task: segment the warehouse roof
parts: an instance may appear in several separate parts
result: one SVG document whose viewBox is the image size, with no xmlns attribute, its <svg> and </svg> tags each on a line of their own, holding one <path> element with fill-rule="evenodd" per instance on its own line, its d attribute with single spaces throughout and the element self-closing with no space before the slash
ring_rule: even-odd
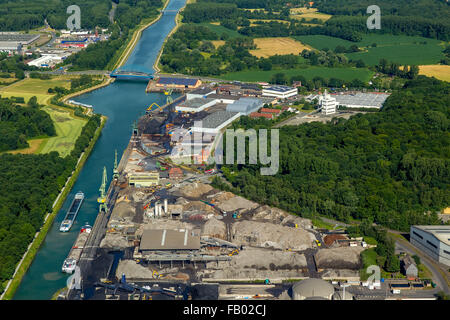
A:
<svg viewBox="0 0 450 320">
<path fill-rule="evenodd" d="M 205 88 L 199 88 L 190 92 L 190 94 L 192 94 L 205 95 L 216 91 L 215 89 L 207 87 L 203 87 Z"/>
<path fill-rule="evenodd" d="M 225 122 L 232 118 L 238 114 L 238 112 L 221 111 L 217 111 L 217 112 L 211 114 L 206 117 L 202 120 L 202 127 L 205 128 L 209 128 L 213 129 L 218 127 Z"/>
<path fill-rule="evenodd" d="M 164 77 L 160 77 L 157 82 L 160 84 L 165 84 L 184 85 L 188 85 L 192 86 L 196 85 L 199 80 L 199 79 L 180 78 Z"/>
<path fill-rule="evenodd" d="M 414 225 L 413 227 L 430 234 L 437 238 L 440 241 L 448 245 L 450 245 L 450 225 Z"/>
<path fill-rule="evenodd" d="M 287 86 L 277 85 L 276 86 L 272 86 L 264 88 L 264 90 L 267 90 L 280 92 L 284 93 L 289 91 L 296 90 L 296 88 L 291 87 Z"/>
<path fill-rule="evenodd" d="M 332 95 L 337 99 L 338 104 L 347 105 L 360 105 L 380 108 L 389 96 L 389 94 L 379 93 L 357 93 L 355 94 L 340 94 Z"/>
<path fill-rule="evenodd" d="M 331 298 L 335 291 L 333 286 L 329 282 L 319 279 L 314 278 L 310 278 L 301 281 L 294 284 L 292 288 L 293 296 L 294 300 L 301 299 L 316 297 L 320 297 L 328 299 L 332 299 Z"/>
<path fill-rule="evenodd" d="M 144 231 L 141 238 L 140 246 L 140 250 L 200 250 L 200 235 L 194 235 L 192 231 L 185 229 L 177 230 L 155 229 L 145 230 Z"/>
<path fill-rule="evenodd" d="M 0 33 L 0 41 L 11 42 L 29 42 L 36 39 L 40 37 L 40 35 L 36 34 L 29 34 L 9 33 Z"/>
<path fill-rule="evenodd" d="M 195 99 L 188 100 L 178 105 L 180 107 L 193 108 L 195 109 L 200 108 L 206 104 L 216 100 L 217 99 L 209 98 L 193 98 Z"/>
</svg>

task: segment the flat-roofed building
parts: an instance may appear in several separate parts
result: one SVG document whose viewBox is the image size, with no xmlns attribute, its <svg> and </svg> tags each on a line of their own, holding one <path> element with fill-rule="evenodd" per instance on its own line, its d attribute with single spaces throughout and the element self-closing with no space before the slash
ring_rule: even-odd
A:
<svg viewBox="0 0 450 320">
<path fill-rule="evenodd" d="M 261 108 L 259 112 L 261 113 L 277 115 L 281 114 L 282 111 L 280 109 L 266 108 Z"/>
<path fill-rule="evenodd" d="M 186 100 L 186 101 L 180 104 L 175 107 L 176 111 L 183 112 L 199 112 L 210 107 L 214 105 L 218 102 L 216 99 L 210 98 L 194 98 L 192 99 Z"/>
<path fill-rule="evenodd" d="M 319 104 L 321 107 L 321 111 L 324 115 L 328 115 L 335 114 L 336 112 L 336 107 L 337 105 L 336 98 L 332 97 L 328 94 L 326 90 L 325 91 L 323 95 L 319 97 Z"/>
<path fill-rule="evenodd" d="M 450 225 L 432 225 L 428 226 L 420 225 L 410 226 L 410 241 L 413 245 L 417 247 L 427 254 L 435 260 L 447 266 L 450 266 Z"/>
<path fill-rule="evenodd" d="M 189 91 L 186 95 L 186 100 L 189 100 L 197 98 L 207 98 L 209 95 L 214 94 L 216 93 L 216 89 L 208 87 L 202 87 L 204 88 L 199 88 L 190 92 Z"/>
<path fill-rule="evenodd" d="M 351 94 L 336 94 L 332 95 L 336 100 L 338 106 L 343 106 L 349 108 L 374 108 L 381 109 L 384 103 L 389 96 L 389 94 L 381 93 L 366 93 L 359 92 Z"/>
<path fill-rule="evenodd" d="M 264 106 L 264 101 L 261 100 L 257 98 L 240 98 L 240 99 L 232 104 L 229 104 L 226 109 L 226 110 L 230 112 L 238 112 L 242 115 L 248 115 L 253 112 L 255 112 Z"/>
<path fill-rule="evenodd" d="M 225 127 L 235 120 L 239 118 L 241 114 L 238 112 L 222 111 L 218 111 L 211 114 L 204 118 L 202 121 L 196 122 L 194 126 L 192 127 L 192 131 L 198 132 L 202 132 L 215 134 L 219 133 L 221 129 Z"/>
<path fill-rule="evenodd" d="M 235 96 L 226 94 L 212 94 L 207 96 L 209 97 L 207 98 L 212 98 L 218 100 L 218 103 L 227 104 L 231 104 L 239 100 L 240 98 L 239 96 Z"/>
<path fill-rule="evenodd" d="M 202 83 L 203 82 L 199 79 L 183 78 L 167 77 L 161 77 L 157 80 L 156 85 L 158 87 L 165 87 L 181 89 L 195 89 L 199 87 Z"/>
<path fill-rule="evenodd" d="M 274 114 L 264 113 L 253 112 L 250 114 L 250 118 L 263 118 L 272 119 L 274 118 Z"/>
<path fill-rule="evenodd" d="M 267 87 L 262 90 L 262 94 L 263 96 L 274 97 L 281 99 L 289 98 L 298 94 L 298 89 L 293 87 L 278 85 L 273 86 Z"/>
<path fill-rule="evenodd" d="M 154 251 L 186 251 L 184 250 L 192 251 L 196 251 L 200 249 L 200 235 L 188 229 L 175 230 L 159 229 L 152 229 L 148 230 L 144 230 L 141 238 L 139 250 L 144 254 L 150 254 Z"/>
<path fill-rule="evenodd" d="M 129 184 L 130 186 L 134 186 L 138 188 L 143 187 L 147 187 L 154 186 L 159 184 L 159 173 L 157 172 L 147 172 L 149 173 L 137 174 L 133 174 L 129 176 Z"/>
</svg>

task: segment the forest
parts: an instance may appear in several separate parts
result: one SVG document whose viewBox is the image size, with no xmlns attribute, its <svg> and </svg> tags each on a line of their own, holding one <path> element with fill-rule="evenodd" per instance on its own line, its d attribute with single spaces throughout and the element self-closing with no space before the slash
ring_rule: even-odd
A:
<svg viewBox="0 0 450 320">
<path fill-rule="evenodd" d="M 27 139 L 42 136 L 54 136 L 56 133 L 53 123 L 48 113 L 40 109 L 36 97 L 32 97 L 29 101 L 27 107 L 23 107 L 18 105 L 10 99 L 0 98 L 0 152 L 8 150 L 14 150 L 28 147 Z"/>
<path fill-rule="evenodd" d="M 51 211 L 53 203 L 64 184 L 75 168 L 78 158 L 92 139 L 101 121 L 100 115 L 94 115 L 88 120 L 76 142 L 75 146 L 70 155 L 62 159 L 56 151 L 48 154 L 12 154 L 6 153 L 0 154 L 0 184 L 1 188 L 0 197 L 0 294 L 4 289 L 4 283 L 13 275 L 16 265 L 21 258 L 35 234 L 40 228 L 47 213 Z M 35 117 L 31 119 L 37 123 L 29 121 L 29 126 L 41 126 L 42 119 Z M 29 107 L 19 107 L 24 109 L 32 109 Z M 18 118 L 19 123 L 24 119 Z M 5 100 L 1 99 L 2 106 Z M 4 123 L 2 118 L 0 124 Z M 14 123 L 13 125 L 20 126 Z"/>
<path fill-rule="evenodd" d="M 290 126 L 280 128 L 280 169 L 275 176 L 260 176 L 258 165 L 224 165 L 222 170 L 231 187 L 217 179 L 214 181 L 217 187 L 228 189 L 254 201 L 278 207 L 299 215 L 310 218 L 317 214 L 348 222 L 367 219 L 396 230 L 409 231 L 410 224 L 438 224 L 436 212 L 449 205 L 450 193 L 449 183 L 450 173 L 449 147 L 450 83 L 420 76 L 416 79 L 407 81 L 403 88 L 393 93 L 387 100 L 381 112 L 356 115 L 347 120 L 335 118 L 326 124 L 315 122 L 296 127 Z"/>
</svg>

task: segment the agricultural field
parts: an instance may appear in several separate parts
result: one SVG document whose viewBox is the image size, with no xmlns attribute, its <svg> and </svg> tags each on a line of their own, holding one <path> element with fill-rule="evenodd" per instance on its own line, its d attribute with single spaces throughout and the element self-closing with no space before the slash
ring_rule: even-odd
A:
<svg viewBox="0 0 450 320">
<path fill-rule="evenodd" d="M 241 37 L 242 35 L 238 33 L 238 32 L 224 27 L 216 24 L 210 23 L 200 23 L 194 25 L 201 25 L 207 27 L 212 31 L 217 33 L 219 36 L 223 34 L 226 34 L 231 38 Z"/>
<path fill-rule="evenodd" d="M 221 40 L 217 40 L 213 41 L 210 42 L 212 42 L 216 49 L 221 46 L 225 44 L 225 41 Z"/>
<path fill-rule="evenodd" d="M 251 23 L 250 26 L 259 26 L 259 24 L 255 22 L 267 22 L 265 23 L 273 22 L 277 22 L 281 23 L 290 24 L 290 22 L 285 20 L 266 19 L 265 19 L 249 19 Z"/>
<path fill-rule="evenodd" d="M 302 75 L 308 80 L 312 79 L 317 76 L 327 79 L 333 78 L 340 79 L 347 81 L 350 81 L 354 79 L 358 79 L 367 83 L 372 77 L 375 72 L 362 68 L 338 68 L 316 67 L 309 67 L 304 69 L 270 70 L 272 71 L 257 71 L 253 70 L 229 73 L 219 77 L 226 80 L 235 80 L 253 82 L 261 82 L 259 81 L 269 82 L 273 75 L 280 73 L 284 73 L 289 78 L 296 75 Z"/>
<path fill-rule="evenodd" d="M 438 40 L 420 37 L 416 36 L 414 37 L 398 35 L 390 35 L 372 34 L 363 36 L 363 40 L 359 42 L 353 42 L 333 37 L 320 35 L 300 36 L 294 38 L 314 48 L 319 49 L 328 48 L 333 51 L 339 45 L 349 48 L 352 45 L 356 44 L 363 52 L 349 53 L 345 55 L 350 59 L 357 60 L 361 59 L 368 65 L 372 66 L 378 64 L 380 59 L 384 58 L 390 61 L 402 64 L 413 64 L 418 65 L 435 64 L 445 57 L 442 52 L 444 48 L 444 43 Z M 371 46 L 375 43 L 376 47 Z"/>
<path fill-rule="evenodd" d="M 304 50 L 311 50 L 311 47 L 307 46 L 300 42 L 288 37 L 277 37 L 273 38 L 255 38 L 254 42 L 258 48 L 254 50 L 250 50 L 251 54 L 259 58 L 262 57 L 266 58 L 277 54 L 280 55 L 293 54 L 298 55 Z"/>
<path fill-rule="evenodd" d="M 57 136 L 48 138 L 32 139 L 28 141 L 30 148 L 12 151 L 16 153 L 47 153 L 53 151 L 58 151 L 62 157 L 70 153 L 76 140 L 80 134 L 83 126 L 85 125 L 86 120 L 73 116 L 73 111 L 64 109 L 56 106 L 49 106 L 49 102 L 53 94 L 48 94 L 48 89 L 57 86 L 64 87 L 70 89 L 70 77 L 66 76 L 62 76 L 49 80 L 44 80 L 28 78 L 11 85 L 0 91 L 0 95 L 4 97 L 24 97 L 26 103 L 32 96 L 36 96 L 39 104 L 44 104 L 43 110 L 47 112 L 53 120 L 55 127 Z"/>
<path fill-rule="evenodd" d="M 422 65 L 420 66 L 419 67 L 419 74 L 431 77 L 434 77 L 440 80 L 444 80 L 445 81 L 450 82 L 450 66 L 448 65 Z"/>
<path fill-rule="evenodd" d="M 317 11 L 317 8 L 295 8 L 290 10 L 291 14 L 291 18 L 300 20 L 304 17 L 306 21 L 309 21 L 315 18 L 324 22 L 328 20 L 332 17 L 332 15 L 321 13 Z"/>
</svg>

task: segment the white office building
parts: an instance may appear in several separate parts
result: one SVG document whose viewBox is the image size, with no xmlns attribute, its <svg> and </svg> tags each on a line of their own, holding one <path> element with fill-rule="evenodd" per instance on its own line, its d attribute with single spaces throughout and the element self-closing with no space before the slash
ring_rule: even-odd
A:
<svg viewBox="0 0 450 320">
<path fill-rule="evenodd" d="M 294 96 L 298 94 L 298 89 L 296 88 L 291 87 L 287 86 L 278 85 L 274 86 L 271 86 L 267 87 L 262 90 L 262 95 L 268 97 L 275 97 L 279 99 L 283 99 L 288 98 Z"/>
<path fill-rule="evenodd" d="M 423 226 L 417 225 L 415 226 L 411 226 L 410 231 L 410 242 L 415 246 L 420 249 L 427 254 L 436 261 L 450 267 L 450 225 L 439 225 Z"/>
<path fill-rule="evenodd" d="M 321 110 L 322 114 L 327 115 L 335 114 L 336 113 L 336 109 L 337 103 L 335 98 L 330 96 L 330 93 L 329 95 L 326 89 L 323 95 L 319 97 L 319 105 L 321 106 Z"/>
</svg>

